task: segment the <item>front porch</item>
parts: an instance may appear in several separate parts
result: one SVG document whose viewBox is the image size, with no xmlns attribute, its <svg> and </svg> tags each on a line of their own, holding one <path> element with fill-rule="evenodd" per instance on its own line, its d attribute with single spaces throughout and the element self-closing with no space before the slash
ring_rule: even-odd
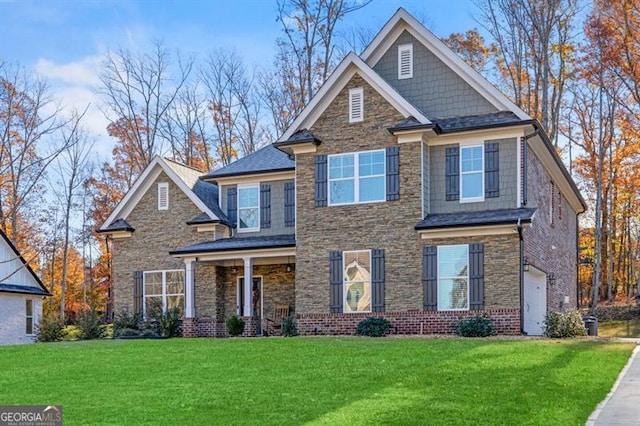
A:
<svg viewBox="0 0 640 426">
<path fill-rule="evenodd" d="M 185 310 L 183 322 L 183 336 L 188 337 L 228 337 L 226 321 L 234 315 L 244 319 L 245 329 L 243 336 L 257 336 L 279 333 L 279 327 L 274 327 L 271 321 L 274 317 L 276 306 L 288 306 L 290 314 L 294 314 L 295 290 L 295 237 L 291 235 L 276 237 L 261 237 L 231 238 L 204 243 L 175 250 L 170 254 L 183 259 L 185 266 Z"/>
</svg>

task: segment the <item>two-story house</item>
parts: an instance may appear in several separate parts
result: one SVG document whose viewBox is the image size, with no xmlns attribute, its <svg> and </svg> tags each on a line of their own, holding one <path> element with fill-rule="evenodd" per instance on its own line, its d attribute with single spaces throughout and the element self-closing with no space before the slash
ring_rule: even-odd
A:
<svg viewBox="0 0 640 426">
<path fill-rule="evenodd" d="M 450 333 L 456 320 L 485 313 L 495 320 L 500 334 L 541 334 L 545 312 L 576 307 L 577 215 L 585 209 L 584 201 L 541 126 L 471 68 L 403 9 L 399 9 L 360 56 L 352 53 L 345 58 L 279 141 L 203 177 L 183 166 L 156 157 L 100 230 L 114 240 L 114 309 L 128 308 L 147 314 L 151 308 L 178 306 L 184 309 L 183 332 L 190 336 L 224 336 L 226 319 L 233 315 L 247 317 L 247 335 L 264 333 L 276 306 L 288 305 L 302 334 L 352 334 L 357 323 L 368 316 L 383 316 L 391 321 L 394 333 Z"/>
</svg>

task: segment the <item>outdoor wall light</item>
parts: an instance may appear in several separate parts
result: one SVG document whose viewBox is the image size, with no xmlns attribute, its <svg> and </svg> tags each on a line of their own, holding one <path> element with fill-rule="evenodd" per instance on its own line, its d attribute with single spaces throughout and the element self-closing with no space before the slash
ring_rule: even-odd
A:
<svg viewBox="0 0 640 426">
<path fill-rule="evenodd" d="M 554 284 L 555 286 L 556 279 L 555 275 L 552 271 L 552 273 L 549 273 L 548 278 L 549 284 L 553 286 Z"/>
<path fill-rule="evenodd" d="M 529 267 L 530 265 L 528 261 L 528 258 L 525 256 L 523 259 L 523 271 L 527 272 L 528 270 L 529 272 Z"/>
</svg>

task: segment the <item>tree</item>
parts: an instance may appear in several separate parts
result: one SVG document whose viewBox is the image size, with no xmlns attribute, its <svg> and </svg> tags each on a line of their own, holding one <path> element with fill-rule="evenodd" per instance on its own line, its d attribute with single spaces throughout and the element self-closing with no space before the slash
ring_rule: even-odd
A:
<svg viewBox="0 0 640 426">
<path fill-rule="evenodd" d="M 486 69 L 491 57 L 496 55 L 496 48 L 494 44 L 486 46 L 484 39 L 477 29 L 474 28 L 463 33 L 453 33 L 442 41 L 455 52 L 468 64 L 480 73 L 485 73 Z"/>
</svg>

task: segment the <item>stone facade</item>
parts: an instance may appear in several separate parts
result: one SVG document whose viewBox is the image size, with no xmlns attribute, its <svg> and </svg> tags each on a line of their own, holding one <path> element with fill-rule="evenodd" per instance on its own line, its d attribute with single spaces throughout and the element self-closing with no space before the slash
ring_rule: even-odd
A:
<svg viewBox="0 0 640 426">
<path fill-rule="evenodd" d="M 547 310 L 552 311 L 566 310 L 577 307 L 577 215 L 564 196 L 560 192 L 557 185 L 552 185 L 551 178 L 534 152 L 529 147 L 528 156 L 528 164 L 527 207 L 538 207 L 533 226 L 524 230 L 524 254 L 531 265 L 548 274 L 553 273 L 556 279 L 554 283 L 547 283 Z M 551 196 L 554 196 L 553 221 L 551 219 Z M 570 300 L 565 304 L 565 295 Z"/>
<path fill-rule="evenodd" d="M 201 241 L 207 237 L 204 233 L 197 233 L 195 227 L 187 226 L 186 222 L 202 212 L 192 202 L 173 182 L 163 171 L 127 217 L 127 221 L 135 230 L 130 237 L 113 239 L 113 279 L 112 294 L 115 314 L 124 309 L 133 312 L 134 271 L 145 271 L 179 269 L 184 269 L 184 262 L 169 255 L 170 250 Z M 157 191 L 157 183 L 169 182 L 169 210 L 158 210 Z"/>
</svg>

